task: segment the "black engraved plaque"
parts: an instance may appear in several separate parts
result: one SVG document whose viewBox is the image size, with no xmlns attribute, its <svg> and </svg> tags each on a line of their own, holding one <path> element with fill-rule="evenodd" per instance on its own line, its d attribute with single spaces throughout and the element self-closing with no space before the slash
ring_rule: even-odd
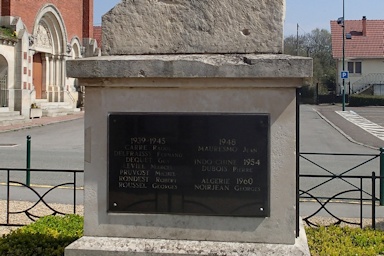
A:
<svg viewBox="0 0 384 256">
<path fill-rule="evenodd" d="M 264 217 L 269 216 L 269 138 L 269 114 L 216 114 L 122 113 L 110 113 L 108 119 L 108 211 L 118 213 L 143 213 L 227 216 L 258 217 Z"/>
</svg>

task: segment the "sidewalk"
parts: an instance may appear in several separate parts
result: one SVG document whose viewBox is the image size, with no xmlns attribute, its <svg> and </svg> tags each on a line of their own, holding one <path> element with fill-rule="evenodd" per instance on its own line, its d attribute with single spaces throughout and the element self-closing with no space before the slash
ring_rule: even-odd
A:
<svg viewBox="0 0 384 256">
<path fill-rule="evenodd" d="M 313 105 L 313 109 L 315 109 L 321 117 L 353 143 L 359 144 L 373 149 L 379 149 L 380 147 L 384 147 L 384 141 L 374 136 L 363 129 L 345 119 L 335 112 L 337 111 L 341 111 L 342 107 L 338 105 L 333 105 Z M 352 111 L 376 124 L 380 125 L 384 125 L 384 107 L 346 107 L 344 111 Z"/>
<path fill-rule="evenodd" d="M 2 132 L 6 132 L 19 130 L 26 129 L 34 127 L 38 127 L 56 123 L 74 120 L 79 119 L 84 117 L 84 112 L 76 112 L 76 113 L 69 115 L 60 116 L 52 117 L 43 117 L 39 118 L 31 119 L 24 123 L 17 124 L 11 125 L 0 126 L 0 133 Z"/>
</svg>

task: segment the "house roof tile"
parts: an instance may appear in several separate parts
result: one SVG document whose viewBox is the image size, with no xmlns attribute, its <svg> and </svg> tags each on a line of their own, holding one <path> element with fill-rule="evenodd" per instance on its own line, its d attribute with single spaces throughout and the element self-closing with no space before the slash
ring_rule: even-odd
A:
<svg viewBox="0 0 384 256">
<path fill-rule="evenodd" d="M 363 34 L 363 20 L 345 20 L 345 34 L 351 33 L 352 37 L 351 39 L 345 39 L 345 58 L 384 58 L 384 20 L 366 20 L 366 35 Z M 332 49 L 333 57 L 337 59 L 341 59 L 343 46 L 342 26 L 338 25 L 336 21 L 331 21 Z"/>
</svg>

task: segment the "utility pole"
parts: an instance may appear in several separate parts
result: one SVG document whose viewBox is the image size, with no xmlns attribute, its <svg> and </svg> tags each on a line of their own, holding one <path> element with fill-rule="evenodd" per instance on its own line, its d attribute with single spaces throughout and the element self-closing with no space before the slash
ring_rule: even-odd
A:
<svg viewBox="0 0 384 256">
<path fill-rule="evenodd" d="M 342 38 L 343 36 L 342 45 L 342 68 L 344 72 L 345 70 L 345 0 L 343 0 L 343 22 L 342 29 L 343 33 Z M 343 78 L 342 81 L 342 111 L 345 111 L 345 78 Z"/>
<path fill-rule="evenodd" d="M 300 55 L 299 54 L 299 25 L 297 22 L 297 30 L 296 45 L 296 56 Z"/>
</svg>

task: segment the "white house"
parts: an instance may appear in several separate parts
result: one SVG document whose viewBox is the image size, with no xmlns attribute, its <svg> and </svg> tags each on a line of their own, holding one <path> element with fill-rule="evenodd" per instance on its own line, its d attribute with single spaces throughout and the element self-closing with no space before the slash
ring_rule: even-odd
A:
<svg viewBox="0 0 384 256">
<path fill-rule="evenodd" d="M 344 51 L 344 71 L 349 71 L 349 78 L 345 80 L 345 94 L 352 94 L 361 93 L 375 95 L 384 95 L 384 20 L 367 20 L 365 16 L 360 20 L 331 21 L 332 47 L 333 56 L 337 61 L 337 86 L 336 93 L 342 94 L 342 86 L 343 82 L 340 75 L 343 70 L 343 37 L 345 38 Z M 345 26 L 345 35 L 343 35 L 343 26 Z"/>
</svg>

